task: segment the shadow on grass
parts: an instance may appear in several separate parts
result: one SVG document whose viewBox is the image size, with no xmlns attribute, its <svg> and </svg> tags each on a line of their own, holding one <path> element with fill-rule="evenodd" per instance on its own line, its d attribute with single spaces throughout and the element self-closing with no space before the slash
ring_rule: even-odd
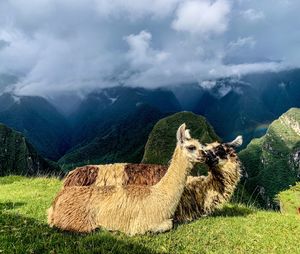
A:
<svg viewBox="0 0 300 254">
<path fill-rule="evenodd" d="M 1 176 L 0 179 L 0 185 L 3 185 L 12 184 L 12 183 L 24 180 L 24 176 Z"/>
<path fill-rule="evenodd" d="M 0 203 L 0 213 L 3 210 L 9 210 L 13 209 L 18 208 L 26 204 L 27 203 L 21 202 L 7 202 L 3 203 Z"/>
<path fill-rule="evenodd" d="M 255 210 L 252 208 L 245 207 L 245 206 L 234 205 L 232 206 L 224 206 L 222 209 L 218 210 L 217 210 L 210 216 L 215 217 L 231 217 L 242 216 L 246 217 L 247 215 L 255 213 Z"/>
<path fill-rule="evenodd" d="M 49 228 L 47 224 L 42 223 L 34 219 L 2 210 L 11 204 L 5 204 L 1 206 L 0 215 L 0 252 L 7 253 L 140 253 L 146 254 L 159 253 L 154 250 L 149 249 L 142 245 L 136 242 L 135 238 L 130 238 L 120 234 L 113 234 L 106 231 L 99 231 L 89 234 L 79 234 L 64 232 L 55 229 Z"/>
</svg>

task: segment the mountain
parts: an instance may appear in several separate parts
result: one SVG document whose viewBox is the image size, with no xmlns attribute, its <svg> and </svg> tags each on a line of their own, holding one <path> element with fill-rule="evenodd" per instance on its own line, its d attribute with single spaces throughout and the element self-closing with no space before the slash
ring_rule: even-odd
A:
<svg viewBox="0 0 300 254">
<path fill-rule="evenodd" d="M 59 162 L 65 171 L 79 165 L 103 163 L 124 162 L 140 162 L 142 158 L 145 144 L 152 128 L 157 121 L 164 116 L 159 110 L 148 105 L 138 105 L 135 110 L 124 119 L 117 122 L 107 122 L 92 140 L 77 146 L 60 159 Z"/>
<path fill-rule="evenodd" d="M 103 128 L 109 124 L 117 123 L 126 119 L 130 115 L 134 113 L 139 106 L 144 105 L 148 105 L 158 110 L 163 113 L 172 112 L 176 112 L 180 110 L 180 106 L 176 98 L 172 92 L 162 89 L 155 89 L 151 90 L 142 88 L 120 87 L 115 87 L 103 89 L 91 93 L 86 96 L 78 107 L 78 109 L 69 117 L 73 127 L 73 145 L 77 145 L 84 142 L 90 141 L 101 134 L 103 132 Z"/>
<path fill-rule="evenodd" d="M 194 84 L 185 84 L 170 88 L 174 93 L 184 110 L 188 110 L 201 115 L 205 116 L 215 129 L 217 134 L 224 139 L 229 140 L 242 133 L 244 139 L 244 145 L 246 145 L 254 138 L 264 135 L 269 124 L 278 117 L 292 107 L 300 107 L 300 69 L 293 69 L 291 70 L 276 72 L 269 72 L 245 75 L 240 77 L 221 78 L 216 80 L 209 80 L 201 82 L 200 85 Z"/>
<path fill-rule="evenodd" d="M 1 73 L 0 76 L 0 93 L 2 93 L 10 86 L 17 83 L 18 81 L 18 77 L 14 75 Z M 1 49 L 1 44 L 0 47 Z"/>
<path fill-rule="evenodd" d="M 206 117 L 216 130 L 220 136 L 226 139 L 231 139 L 238 134 L 243 134 L 246 141 L 252 138 L 252 135 L 255 135 L 255 129 L 260 125 L 268 122 L 275 117 L 266 107 L 263 102 L 258 96 L 254 88 L 250 85 L 240 81 L 226 80 L 218 80 L 214 88 L 203 94 L 197 106 L 196 112 Z M 248 138 L 249 134 L 251 138 Z M 250 132 L 248 135 L 247 131 Z"/>
<path fill-rule="evenodd" d="M 155 125 L 149 136 L 147 143 L 145 147 L 145 151 L 142 162 L 145 163 L 163 164 L 167 165 L 170 160 L 174 151 L 176 144 L 176 132 L 178 128 L 182 123 L 186 123 L 187 128 L 191 130 L 191 136 L 198 139 L 202 143 L 209 143 L 215 141 L 219 141 L 220 139 L 216 134 L 211 126 L 204 117 L 195 114 L 190 112 L 179 112 L 158 121 Z"/>
<path fill-rule="evenodd" d="M 169 90 L 172 91 L 179 102 L 181 106 L 181 108 L 187 111 L 192 111 L 196 109 L 200 99 L 206 91 L 206 90 L 197 83 L 192 83 L 190 84 L 182 84 L 168 87 Z"/>
<path fill-rule="evenodd" d="M 219 137 L 225 140 L 230 140 L 241 133 L 244 138 L 244 148 L 253 138 L 263 136 L 266 132 L 269 124 L 291 107 L 300 107 L 300 69 L 295 69 L 279 72 L 269 72 L 245 75 L 240 77 L 221 78 L 216 80 L 206 80 L 199 83 L 184 84 L 162 88 L 153 89 L 119 86 L 96 90 L 84 96 L 77 92 L 63 94 L 49 95 L 47 99 L 35 96 L 17 96 L 11 93 L 1 93 L 0 98 L 0 122 L 23 133 L 42 156 L 57 161 L 63 156 L 67 156 L 77 150 L 87 146 L 100 139 L 109 128 L 122 125 L 129 117 L 133 118 L 140 106 L 148 106 L 160 112 L 161 117 L 185 110 L 204 116 L 214 128 Z M 7 75 L 0 77 L 0 92 L 6 89 L 9 84 L 16 82 L 17 78 Z M 72 162 L 69 158 L 68 164 Z"/>
<path fill-rule="evenodd" d="M 67 121 L 65 119 L 56 109 L 56 108 L 45 99 L 41 97 L 33 96 L 17 96 L 9 93 L 0 94 L 0 122 L 14 129 L 23 133 L 24 135 L 38 151 L 43 156 L 52 160 L 57 160 L 62 156 L 69 147 L 70 137 L 70 133 Z"/>
<path fill-rule="evenodd" d="M 292 108 L 281 116 L 270 125 L 266 134 L 262 138 L 252 140 L 246 149 L 242 150 L 239 155 L 247 173 L 248 177 L 245 183 L 245 187 L 253 197 L 258 199 L 265 206 L 269 207 L 276 206 L 276 202 L 272 199 L 282 190 L 289 188 L 290 185 L 294 185 L 296 181 L 300 181 L 300 109 L 296 108 Z"/>
<path fill-rule="evenodd" d="M 13 130 L 2 124 L 0 124 L 0 139 L 1 143 L 0 152 L 0 176 L 11 174 L 24 175 L 36 175 L 52 173 L 56 172 L 59 173 L 59 167 L 55 163 L 48 161 L 44 159 L 38 154 L 30 143 L 26 139 L 22 134 Z"/>
<path fill-rule="evenodd" d="M 57 110 L 67 118 L 77 110 L 84 97 L 84 95 L 77 92 L 68 91 L 67 93 L 57 93 L 53 95 L 48 95 L 46 98 L 51 104 L 55 106 Z"/>
</svg>

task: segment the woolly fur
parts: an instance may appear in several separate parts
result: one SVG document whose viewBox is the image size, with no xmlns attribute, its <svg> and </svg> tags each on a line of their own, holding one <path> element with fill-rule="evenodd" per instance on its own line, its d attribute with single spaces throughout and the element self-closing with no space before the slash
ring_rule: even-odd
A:
<svg viewBox="0 0 300 254">
<path fill-rule="evenodd" d="M 187 176 L 192 167 L 191 158 L 184 147 L 185 141 L 182 141 L 182 143 L 178 142 L 173 155 L 172 160 L 167 172 L 161 180 L 156 184 L 151 186 L 143 185 L 132 185 L 122 186 L 122 182 L 124 181 L 123 174 L 125 164 L 116 164 L 106 165 L 99 169 L 103 174 L 104 178 L 97 178 L 91 186 L 71 186 L 63 188 L 58 194 L 48 212 L 48 222 L 50 226 L 54 226 L 64 230 L 80 232 L 90 232 L 98 227 L 102 227 L 111 230 L 118 230 L 130 235 L 143 234 L 148 231 L 155 232 L 163 232 L 171 229 L 173 225 L 172 218 L 179 202 L 186 182 Z M 115 185 L 107 185 L 107 179 L 113 179 Z M 178 131 L 185 132 L 185 125 L 182 125 Z M 188 143 L 197 142 L 188 140 Z"/>
<path fill-rule="evenodd" d="M 174 216 L 174 220 L 178 222 L 185 222 L 190 221 L 211 213 L 217 208 L 229 201 L 240 179 L 240 162 L 233 148 L 225 144 L 215 142 L 207 145 L 204 149 L 213 152 L 223 147 L 226 154 L 223 158 L 219 158 L 217 153 L 215 156 L 218 163 L 214 165 L 209 165 L 209 169 L 208 176 L 200 176 L 198 177 L 188 176 L 182 196 Z M 109 172 L 100 165 L 95 185 L 100 186 L 110 185 L 119 186 L 131 184 L 136 185 L 154 185 L 163 177 L 167 170 L 167 166 L 147 164 L 113 164 L 119 166 L 117 175 L 114 170 Z M 66 177 L 65 183 L 65 187 L 72 186 L 68 183 L 77 182 L 84 182 L 84 179 L 87 178 L 86 173 L 82 168 L 77 168 Z"/>
</svg>

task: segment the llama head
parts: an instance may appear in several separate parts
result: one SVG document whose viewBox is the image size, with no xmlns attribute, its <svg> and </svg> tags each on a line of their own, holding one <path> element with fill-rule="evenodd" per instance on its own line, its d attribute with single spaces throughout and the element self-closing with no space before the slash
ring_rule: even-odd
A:
<svg viewBox="0 0 300 254">
<path fill-rule="evenodd" d="M 190 162 L 195 163 L 200 162 L 204 162 L 205 160 L 205 154 L 203 150 L 204 148 L 199 142 L 197 139 L 193 139 L 190 134 L 190 130 L 186 128 L 186 124 L 184 123 L 178 128 L 177 133 L 177 144 L 182 150 L 187 157 Z"/>
<path fill-rule="evenodd" d="M 237 138 L 230 142 L 226 143 L 222 143 L 216 142 L 209 144 L 205 145 L 206 162 L 208 166 L 212 166 L 223 165 L 228 162 L 238 162 L 238 158 L 235 149 L 241 145 L 242 145 L 243 141 L 242 136 L 238 136 Z"/>
</svg>

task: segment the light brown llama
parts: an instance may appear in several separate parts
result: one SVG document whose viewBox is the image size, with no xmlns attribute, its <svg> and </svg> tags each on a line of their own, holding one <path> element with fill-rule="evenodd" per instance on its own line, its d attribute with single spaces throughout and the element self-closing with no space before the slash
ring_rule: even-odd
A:
<svg viewBox="0 0 300 254">
<path fill-rule="evenodd" d="M 80 232 L 89 232 L 99 227 L 105 228 L 109 230 L 118 230 L 130 235 L 143 234 L 148 231 L 155 232 L 163 232 L 171 229 L 173 225 L 172 218 L 179 202 L 183 191 L 187 176 L 195 163 L 203 161 L 203 153 L 202 148 L 198 141 L 191 138 L 183 123 L 179 128 L 177 132 L 177 145 L 174 152 L 171 163 L 165 175 L 157 184 L 150 186 L 145 185 L 109 186 L 104 186 L 100 187 L 96 185 L 90 186 L 78 186 L 66 187 L 62 189 L 53 202 L 48 212 L 48 223 L 52 226 L 65 230 Z"/>
<path fill-rule="evenodd" d="M 229 201 L 240 179 L 240 162 L 234 149 L 242 144 L 242 137 L 238 136 L 233 142 L 221 144 L 217 142 L 205 145 L 206 155 L 206 163 L 209 169 L 208 176 L 201 176 L 197 177 L 189 176 L 186 183 L 181 199 L 174 216 L 174 220 L 178 222 L 183 222 L 190 221 L 209 214 L 222 205 Z M 64 182 L 64 187 L 72 186 L 93 185 L 100 186 L 111 185 L 115 186 L 122 185 L 154 185 L 163 177 L 167 170 L 167 166 L 148 164 L 117 164 L 119 167 L 109 168 L 103 168 L 101 165 L 87 166 L 75 169 L 69 173 Z"/>
</svg>

